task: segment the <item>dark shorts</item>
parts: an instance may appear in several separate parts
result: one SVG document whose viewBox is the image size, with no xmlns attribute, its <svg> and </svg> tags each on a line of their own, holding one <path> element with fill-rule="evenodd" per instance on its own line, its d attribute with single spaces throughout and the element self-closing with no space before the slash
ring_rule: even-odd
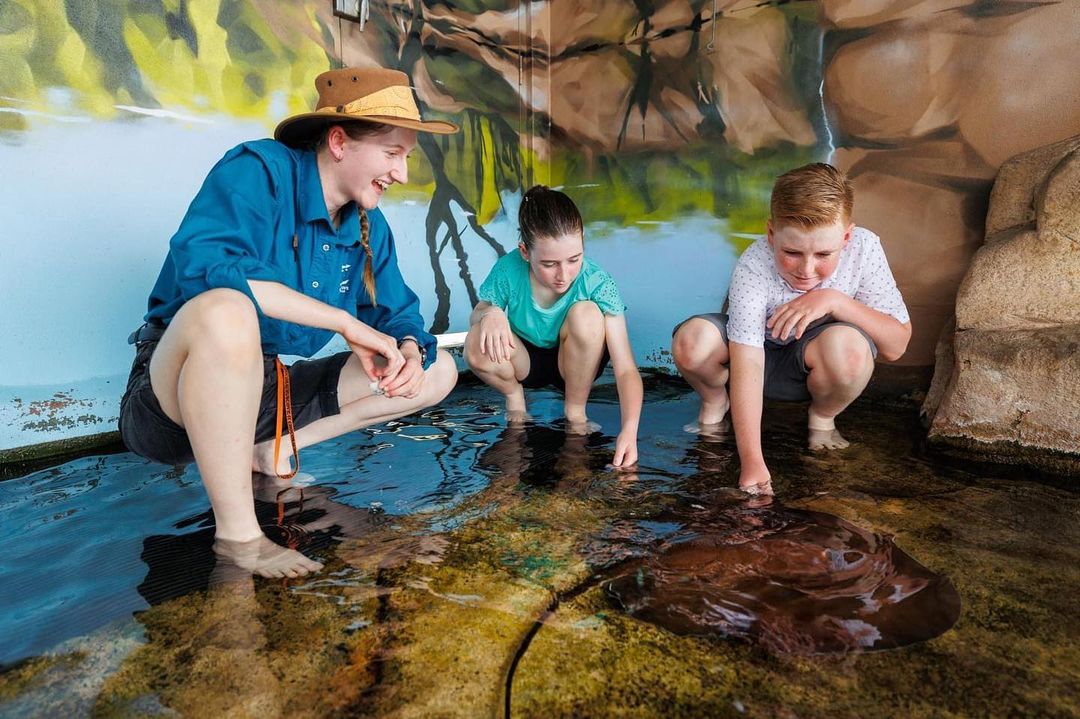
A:
<svg viewBox="0 0 1080 719">
<path fill-rule="evenodd" d="M 129 450 L 143 457 L 166 464 L 185 464 L 194 461 L 191 445 L 185 430 L 166 415 L 152 389 L 149 374 L 149 362 L 157 343 L 152 341 L 136 344 L 136 355 L 129 378 L 127 388 L 121 402 L 119 428 L 124 442 Z M 339 413 L 337 386 L 341 371 L 351 352 L 343 352 L 325 358 L 298 361 L 289 368 L 294 427 L 298 429 L 321 418 Z M 263 387 L 253 444 L 275 438 L 277 417 L 277 380 L 274 356 L 265 355 Z"/>
<path fill-rule="evenodd" d="M 851 326 L 865 338 L 875 359 L 877 355 L 876 345 L 870 336 L 859 327 L 851 323 L 833 320 L 831 316 L 826 316 L 812 323 L 799 339 L 786 344 L 779 344 L 766 340 L 764 344 L 765 356 L 764 379 L 764 396 L 768 399 L 786 401 L 800 401 L 812 399 L 806 384 L 809 373 L 805 363 L 805 352 L 807 344 L 831 326 Z M 672 334 L 690 319 L 699 318 L 706 320 L 718 328 L 725 343 L 728 343 L 726 327 L 727 315 L 723 313 L 709 313 L 691 316 L 675 327 Z"/>
<path fill-rule="evenodd" d="M 518 341 L 522 343 L 528 353 L 530 361 L 530 372 L 521 382 L 522 386 L 526 388 L 540 388 L 548 386 L 553 386 L 561 391 L 565 391 L 565 382 L 559 371 L 558 362 L 560 345 L 549 348 L 538 347 L 519 337 Z M 606 344 L 596 375 L 597 379 L 603 373 L 610 359 Z"/>
</svg>

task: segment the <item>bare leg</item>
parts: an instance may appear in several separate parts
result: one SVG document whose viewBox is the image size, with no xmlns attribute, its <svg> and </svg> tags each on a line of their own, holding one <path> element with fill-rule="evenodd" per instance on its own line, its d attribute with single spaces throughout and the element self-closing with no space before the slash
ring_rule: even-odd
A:
<svg viewBox="0 0 1080 719">
<path fill-rule="evenodd" d="M 682 375 L 701 397 L 701 406 L 697 422 L 686 425 L 684 429 L 693 433 L 710 434 L 724 431 L 723 421 L 729 409 L 730 403 L 726 387 L 729 374 L 728 366 L 729 358 L 728 348 L 719 329 L 713 323 L 701 318 L 692 318 L 682 325 L 673 337 L 672 352 L 677 367 Z"/>
<path fill-rule="evenodd" d="M 812 398 L 809 414 L 809 448 L 813 450 L 846 448 L 850 444 L 835 428 L 834 418 L 860 395 L 871 377 L 874 367 L 873 355 L 865 338 L 853 327 L 839 326 L 826 329 L 806 346 L 804 360 L 810 371 L 807 384 Z"/>
<path fill-rule="evenodd" d="M 369 380 L 356 357 L 351 357 L 343 368 L 338 386 L 340 414 L 323 418 L 297 431 L 298 446 L 302 448 L 369 426 L 401 417 L 439 403 L 450 393 L 457 381 L 457 370 L 453 358 L 444 350 L 439 350 L 435 362 L 426 370 L 424 382 L 418 395 L 413 398 L 383 396 L 372 393 Z"/>
<path fill-rule="evenodd" d="M 559 371 L 565 383 L 564 414 L 572 428 L 589 431 L 586 408 L 590 392 L 602 359 L 606 338 L 603 314 L 598 305 L 590 301 L 580 301 L 571 306 L 560 330 Z"/>
<path fill-rule="evenodd" d="M 464 350 L 465 359 L 470 368 L 481 380 L 501 393 L 506 401 L 507 418 L 512 421 L 519 421 L 527 419 L 524 389 L 519 382 L 528 375 L 531 368 L 528 353 L 522 345 L 519 339 L 515 337 L 515 348 L 509 362 L 496 363 L 490 360 L 482 351 L 479 338 L 480 332 L 478 326 L 474 325 L 467 334 Z"/>
<path fill-rule="evenodd" d="M 262 533 L 255 515 L 251 481 L 251 445 L 262 389 L 263 364 L 257 316 L 252 302 L 241 292 L 215 288 L 186 302 L 171 322 L 155 350 L 149 366 L 151 386 L 164 412 L 187 431 L 196 461 L 214 512 L 216 527 L 216 549 L 243 568 L 265 576 L 301 576 L 322 566 L 297 552 L 274 545 Z"/>
</svg>

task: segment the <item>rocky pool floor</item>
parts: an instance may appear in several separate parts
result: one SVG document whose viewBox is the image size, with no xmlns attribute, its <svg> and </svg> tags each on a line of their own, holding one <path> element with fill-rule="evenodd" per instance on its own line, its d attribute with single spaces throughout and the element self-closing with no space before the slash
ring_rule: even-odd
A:
<svg viewBox="0 0 1080 719">
<path fill-rule="evenodd" d="M 734 492 L 738 466 L 732 438 L 703 440 L 680 430 L 697 412 L 694 397 L 682 382 L 653 377 L 648 382 L 637 473 L 608 471 L 619 414 L 612 386 L 598 387 L 590 413 L 604 430 L 587 437 L 567 435 L 558 423 L 559 397 L 542 391 L 531 396 L 535 425 L 509 430 L 489 389 L 463 385 L 442 405 L 419 416 L 362 431 L 304 451 L 303 468 L 313 483 L 302 489 L 257 477 L 257 504 L 269 533 L 327 563 L 321 574 L 300 580 L 254 580 L 213 562 L 213 518 L 195 468 L 158 466 L 126 453 L 91 456 L 0 482 L 0 518 L 6 538 L 0 570 L 0 716 L 325 716 L 718 717 L 1080 716 L 1080 498 L 1072 481 L 942 458 L 923 449 L 915 403 L 860 400 L 837 423 L 854 446 L 832 455 L 813 455 L 804 449 L 804 406 L 769 405 L 763 435 L 778 497 L 770 504 Z M 899 586 L 882 567 L 899 566 L 902 574 L 941 592 L 844 641 L 806 630 L 822 611 L 849 611 L 852 586 Z M 685 622 L 667 620 L 702 597 L 704 585 L 723 588 Z M 879 635 L 905 639 L 894 650 L 860 651 Z M 824 571 L 808 574 L 804 567 L 824 561 Z M 956 598 L 959 614 L 944 612 Z"/>
</svg>

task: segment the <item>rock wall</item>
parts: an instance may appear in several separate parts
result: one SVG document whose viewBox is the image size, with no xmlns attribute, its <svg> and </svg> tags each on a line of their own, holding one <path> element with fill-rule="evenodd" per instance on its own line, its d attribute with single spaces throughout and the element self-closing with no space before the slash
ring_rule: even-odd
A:
<svg viewBox="0 0 1080 719">
<path fill-rule="evenodd" d="M 1009 157 L 1080 133 L 1080 74 L 1075 70 L 1076 48 L 1080 46 L 1080 3 L 965 0 L 824 0 L 821 4 L 822 20 L 829 27 L 826 40 L 825 96 L 836 145 L 836 162 L 850 173 L 857 187 L 856 220 L 878 231 L 913 317 L 913 340 L 901 364 L 929 364 L 942 327 L 952 315 L 957 288 L 983 238 L 988 195 L 998 167 Z"/>
<path fill-rule="evenodd" d="M 991 195 L 986 244 L 978 250 L 958 291 L 954 332 L 945 332 L 939 344 L 934 380 L 924 406 L 932 440 L 1005 458 L 1018 458 L 1054 469 L 1080 467 L 1080 140 L 1079 136 L 1016 157 L 1002 165 Z"/>
</svg>

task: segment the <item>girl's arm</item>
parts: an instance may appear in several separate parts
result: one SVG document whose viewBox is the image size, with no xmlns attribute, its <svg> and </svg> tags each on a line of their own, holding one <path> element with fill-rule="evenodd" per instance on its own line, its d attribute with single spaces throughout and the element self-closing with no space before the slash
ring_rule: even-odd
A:
<svg viewBox="0 0 1080 719">
<path fill-rule="evenodd" d="M 498 364 L 505 361 L 509 361 L 516 346 L 514 342 L 514 336 L 507 317 L 503 310 L 488 302 L 481 300 L 476 306 L 469 317 L 470 332 L 474 326 L 480 331 L 479 339 L 481 350 L 491 361 Z"/>
<path fill-rule="evenodd" d="M 637 437 L 643 401 L 643 385 L 630 344 L 624 315 L 604 315 L 607 347 L 615 375 L 617 391 L 620 403 L 621 429 L 617 439 L 613 465 L 617 467 L 629 468 L 638 460 Z"/>
</svg>

